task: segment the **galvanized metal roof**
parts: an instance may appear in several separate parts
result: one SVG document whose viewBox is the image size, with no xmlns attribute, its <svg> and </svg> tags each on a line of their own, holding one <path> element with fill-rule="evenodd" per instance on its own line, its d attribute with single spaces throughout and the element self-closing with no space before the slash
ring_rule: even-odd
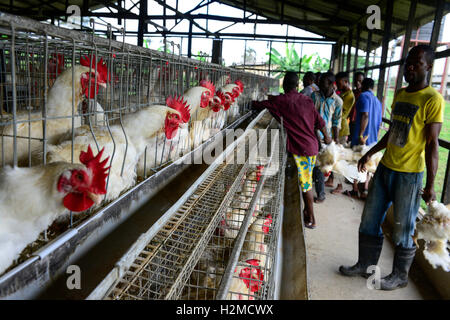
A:
<svg viewBox="0 0 450 320">
<path fill-rule="evenodd" d="M 341 0 L 221 0 L 219 2 L 226 4 L 272 19 L 312 32 L 334 41 L 348 39 L 349 29 L 354 29 L 352 39 L 352 46 L 356 48 L 356 24 L 361 24 L 359 48 L 365 49 L 369 32 L 365 22 L 370 15 L 366 13 L 368 5 L 377 4 L 381 9 L 381 29 L 372 31 L 372 41 L 371 48 L 377 47 L 381 44 L 384 32 L 384 27 L 386 19 L 386 1 Z M 391 34 L 391 39 L 399 36 L 405 32 L 409 14 L 410 0 L 396 0 L 394 3 Z M 434 19 L 436 11 L 437 0 L 418 0 L 414 24 L 414 28 L 421 26 Z M 450 11 L 450 0 L 446 0 L 444 8 L 444 15 Z"/>
</svg>

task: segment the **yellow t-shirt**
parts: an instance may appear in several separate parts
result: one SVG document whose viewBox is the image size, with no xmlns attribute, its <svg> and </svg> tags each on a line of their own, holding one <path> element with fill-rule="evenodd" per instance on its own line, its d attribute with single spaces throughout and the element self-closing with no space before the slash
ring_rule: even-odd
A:
<svg viewBox="0 0 450 320">
<path fill-rule="evenodd" d="M 390 134 L 386 150 L 380 163 L 393 170 L 403 172 L 422 172 L 425 167 L 425 146 L 426 142 L 425 131 L 425 125 L 437 122 L 442 124 L 445 105 L 444 100 L 440 93 L 430 86 L 412 93 L 405 91 L 405 88 L 398 90 L 393 102 L 391 117 Z"/>
<path fill-rule="evenodd" d="M 348 90 L 340 95 L 343 101 L 342 113 L 341 128 L 339 132 L 339 136 L 341 137 L 350 135 L 350 131 L 349 127 L 348 118 L 355 100 L 354 94 L 353 94 L 352 90 Z"/>
</svg>

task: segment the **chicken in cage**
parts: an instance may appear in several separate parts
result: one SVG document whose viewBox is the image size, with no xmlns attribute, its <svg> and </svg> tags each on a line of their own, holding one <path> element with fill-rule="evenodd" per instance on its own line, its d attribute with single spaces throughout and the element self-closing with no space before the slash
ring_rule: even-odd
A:
<svg viewBox="0 0 450 320">
<path fill-rule="evenodd" d="M 263 298 L 264 277 L 268 278 L 273 262 L 273 253 L 269 248 L 274 226 L 272 214 L 277 215 L 276 205 L 273 201 L 273 197 L 267 198 L 268 193 L 273 193 L 275 179 L 271 179 L 265 187 L 265 194 L 261 192 L 257 204 L 257 209 L 251 214 L 251 220 L 239 257 L 237 265 L 232 276 L 231 282 L 226 299 L 237 300 L 254 300 Z M 221 220 L 216 230 L 184 289 L 184 295 L 180 298 L 191 300 L 206 300 L 217 299 L 216 295 L 222 280 L 233 249 L 235 245 L 235 240 L 241 227 L 252 196 L 243 197 L 241 192 L 250 186 L 254 187 L 254 183 L 260 177 L 263 166 L 250 169 L 244 177 L 244 181 L 240 189 L 242 191 L 236 193 L 230 208 L 227 208 L 224 219 Z M 236 211 L 235 205 L 246 208 Z"/>
<path fill-rule="evenodd" d="M 92 37 L 88 40 L 74 31 L 66 32 L 59 30 L 50 36 L 45 32 L 16 25 L 12 28 L 7 16 L 1 16 L 0 27 L 4 35 L 0 40 L 0 179 L 0 220 L 5 221 L 0 228 L 0 250 L 7 253 L 0 258 L 0 273 L 28 258 L 31 254 L 73 225 L 87 219 L 90 215 L 75 215 L 86 210 L 93 213 L 134 187 L 139 180 L 144 180 L 168 164 L 186 155 L 242 115 L 250 98 L 257 95 L 251 85 L 263 81 L 264 85 L 272 84 L 268 79 L 223 67 L 210 65 L 179 57 L 165 55 L 149 50 L 144 56 L 142 49 L 108 40 Z M 54 221 L 64 221 L 63 227 L 53 228 Z M 88 161 L 89 157 L 97 159 L 95 167 Z"/>
</svg>

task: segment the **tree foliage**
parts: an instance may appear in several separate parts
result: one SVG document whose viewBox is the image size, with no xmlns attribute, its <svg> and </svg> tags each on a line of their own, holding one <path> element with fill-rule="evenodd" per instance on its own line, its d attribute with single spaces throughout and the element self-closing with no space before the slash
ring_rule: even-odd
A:
<svg viewBox="0 0 450 320">
<path fill-rule="evenodd" d="M 267 51 L 266 55 L 270 57 L 270 63 L 273 68 L 274 76 L 279 79 L 283 77 L 286 71 L 300 72 L 300 62 L 301 64 L 301 72 L 310 71 L 316 72 L 328 70 L 330 61 L 326 58 L 322 58 L 318 53 L 314 53 L 310 55 L 303 55 L 301 59 L 300 59 L 299 55 L 295 49 L 294 44 L 289 45 L 287 42 L 284 56 L 273 47 L 271 53 Z"/>
</svg>

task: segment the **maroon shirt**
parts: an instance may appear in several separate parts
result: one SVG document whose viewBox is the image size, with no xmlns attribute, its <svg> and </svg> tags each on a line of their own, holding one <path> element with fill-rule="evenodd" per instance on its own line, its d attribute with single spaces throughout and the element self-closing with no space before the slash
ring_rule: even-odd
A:
<svg viewBox="0 0 450 320">
<path fill-rule="evenodd" d="M 283 124 L 286 129 L 287 135 L 287 150 L 292 153 L 301 156 L 313 156 L 318 154 L 318 141 L 314 130 L 319 130 L 325 126 L 325 122 L 319 114 L 310 98 L 300 93 L 294 89 L 285 94 L 273 97 L 268 100 L 259 102 L 253 100 L 253 108 L 258 110 L 267 108 L 272 115 L 277 121 L 281 122 L 280 118 L 283 117 Z"/>
</svg>

